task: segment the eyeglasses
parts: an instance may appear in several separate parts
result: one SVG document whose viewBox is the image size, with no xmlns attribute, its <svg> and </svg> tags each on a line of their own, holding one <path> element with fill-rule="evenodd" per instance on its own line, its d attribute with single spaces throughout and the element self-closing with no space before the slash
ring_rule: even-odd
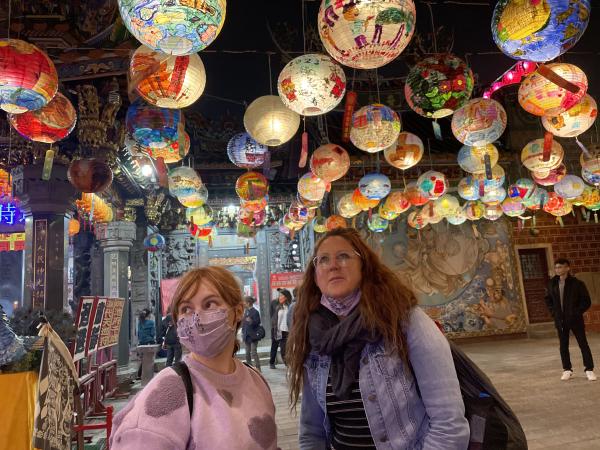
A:
<svg viewBox="0 0 600 450">
<path fill-rule="evenodd" d="M 348 266 L 349 262 L 357 257 L 360 259 L 361 255 L 354 250 L 351 252 L 347 252 L 343 251 L 336 254 L 335 258 L 336 264 L 340 267 L 344 267 Z M 332 265 L 333 259 L 330 255 L 322 255 L 316 257 L 312 260 L 314 265 L 317 269 L 322 270 L 328 269 Z"/>
</svg>

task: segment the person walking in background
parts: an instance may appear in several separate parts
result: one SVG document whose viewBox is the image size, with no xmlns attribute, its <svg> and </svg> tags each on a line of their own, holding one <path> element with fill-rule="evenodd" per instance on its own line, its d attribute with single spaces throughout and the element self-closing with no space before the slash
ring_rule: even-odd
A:
<svg viewBox="0 0 600 450">
<path fill-rule="evenodd" d="M 151 318 L 151 312 L 149 308 L 145 308 L 138 314 L 138 325 L 137 329 L 138 341 L 138 345 L 151 345 L 156 343 L 155 336 L 156 332 L 155 323 Z M 141 379 L 142 364 L 140 359 L 140 362 L 137 373 L 137 379 Z"/>
<path fill-rule="evenodd" d="M 291 293 L 285 289 L 280 289 L 278 298 L 272 301 L 270 307 L 271 329 L 271 336 L 272 342 L 270 354 L 270 369 L 276 369 L 276 363 L 277 349 L 280 348 L 281 356 L 285 365 L 286 363 L 286 343 L 289 330 L 287 326 L 287 314 L 292 298 Z"/>
<path fill-rule="evenodd" d="M 163 326 L 165 330 L 164 335 L 164 340 L 162 346 L 167 352 L 166 367 L 169 367 L 181 360 L 182 356 L 182 347 L 178 337 L 176 327 L 171 314 L 168 314 L 163 321 Z"/>
<path fill-rule="evenodd" d="M 591 305 L 591 299 L 585 284 L 570 273 L 570 264 L 567 259 L 561 258 L 556 260 L 554 268 L 556 275 L 550 280 L 545 299 L 547 305 L 554 319 L 559 339 L 560 352 L 563 369 L 561 380 L 567 381 L 573 376 L 573 372 L 569 350 L 569 335 L 571 331 L 574 335 L 582 353 L 585 373 L 589 382 L 598 379 L 594 373 L 594 365 L 592 356 L 586 336 L 583 314 Z"/>
<path fill-rule="evenodd" d="M 292 325 L 294 309 L 297 301 L 298 291 L 298 289 L 299 288 L 295 287 L 292 292 L 293 296 L 293 299 L 288 309 L 287 317 L 286 319 L 288 330 L 292 330 Z"/>
<path fill-rule="evenodd" d="M 257 349 L 258 343 L 261 339 L 258 334 L 261 322 L 259 313 L 253 306 L 255 302 L 254 298 L 250 296 L 246 296 L 244 300 L 246 308 L 245 307 L 242 325 L 242 338 L 245 344 L 245 355 L 247 364 L 251 364 L 251 356 L 254 361 L 254 367 L 260 371 L 260 362 Z"/>
</svg>

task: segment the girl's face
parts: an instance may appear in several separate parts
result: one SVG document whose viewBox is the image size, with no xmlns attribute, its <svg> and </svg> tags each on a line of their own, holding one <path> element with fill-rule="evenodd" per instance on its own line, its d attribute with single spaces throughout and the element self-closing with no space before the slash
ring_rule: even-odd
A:
<svg viewBox="0 0 600 450">
<path fill-rule="evenodd" d="M 197 312 L 206 312 L 215 311 L 220 309 L 224 309 L 228 310 L 228 317 L 234 327 L 241 319 L 243 315 L 243 305 L 240 304 L 234 308 L 225 301 L 211 283 L 203 280 L 196 291 L 192 296 L 181 301 L 178 306 L 178 311 L 179 317 L 190 316 Z"/>
</svg>

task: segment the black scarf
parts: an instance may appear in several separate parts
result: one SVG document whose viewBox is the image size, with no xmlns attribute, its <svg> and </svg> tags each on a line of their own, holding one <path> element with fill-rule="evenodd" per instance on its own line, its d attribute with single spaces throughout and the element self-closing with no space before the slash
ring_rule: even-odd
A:
<svg viewBox="0 0 600 450">
<path fill-rule="evenodd" d="M 378 340 L 378 337 L 365 330 L 359 311 L 358 306 L 341 322 L 336 315 L 320 304 L 318 309 L 311 314 L 309 321 L 309 339 L 312 349 L 323 355 L 329 355 L 331 359 L 331 367 L 330 371 L 332 388 L 334 393 L 341 401 L 349 398 L 352 384 L 358 379 L 361 352 L 366 344 Z"/>
</svg>

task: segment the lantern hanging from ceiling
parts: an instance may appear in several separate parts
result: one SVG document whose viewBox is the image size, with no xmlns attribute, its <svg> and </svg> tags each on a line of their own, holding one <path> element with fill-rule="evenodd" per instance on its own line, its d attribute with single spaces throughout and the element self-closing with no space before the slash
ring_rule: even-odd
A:
<svg viewBox="0 0 600 450">
<path fill-rule="evenodd" d="M 69 237 L 73 237 L 75 235 L 79 233 L 81 225 L 79 220 L 75 219 L 76 218 L 72 218 L 69 220 L 68 227 L 68 233 Z"/>
<path fill-rule="evenodd" d="M 209 241 L 210 243 L 210 239 L 215 233 L 214 224 L 212 221 L 207 224 L 201 227 L 197 226 L 196 224 L 192 224 L 188 227 L 190 234 L 200 240 L 205 241 Z"/>
<path fill-rule="evenodd" d="M 584 181 L 579 177 L 575 175 L 566 175 L 563 179 L 554 186 L 554 191 L 560 196 L 568 200 L 573 199 L 577 197 L 582 194 L 584 189 L 585 185 Z"/>
<path fill-rule="evenodd" d="M 69 135 L 75 126 L 77 117 L 75 109 L 69 100 L 58 91 L 48 104 L 39 109 L 32 111 L 28 111 L 21 114 L 9 114 L 8 117 L 10 123 L 17 132 L 27 139 L 37 142 L 47 143 L 51 144 L 63 139 Z"/>
<path fill-rule="evenodd" d="M 292 231 L 297 231 L 301 229 L 302 229 L 305 224 L 304 222 L 298 222 L 293 219 L 289 214 L 286 214 L 283 219 L 283 225 Z"/>
<path fill-rule="evenodd" d="M 183 134 L 183 150 L 180 149 L 180 140 L 171 141 L 169 144 L 164 147 L 159 148 L 153 147 L 141 147 L 141 150 L 146 152 L 151 158 L 155 159 L 162 158 L 167 165 L 181 161 L 189 152 L 191 146 L 189 134 L 184 131 Z"/>
<path fill-rule="evenodd" d="M 346 79 L 343 69 L 328 56 L 320 54 L 306 54 L 291 60 L 284 68 L 279 76 L 277 86 L 280 98 L 287 107 L 300 115 L 309 116 L 324 114 L 334 109 L 341 101 L 344 95 L 346 87 Z"/>
<path fill-rule="evenodd" d="M 564 202 L 559 206 L 548 211 L 551 214 L 557 217 L 560 217 L 565 216 L 569 214 L 573 211 L 573 204 L 568 200 L 564 200 Z"/>
<path fill-rule="evenodd" d="M 384 157 L 389 164 L 400 169 L 405 170 L 417 164 L 422 158 L 424 151 L 424 146 L 422 140 L 417 136 L 408 132 L 401 132 L 394 144 L 384 149 Z"/>
<path fill-rule="evenodd" d="M 8 172 L 0 168 L 0 199 L 1 199 L 10 195 L 12 191 L 12 182 L 11 180 Z"/>
<path fill-rule="evenodd" d="M 354 112 L 352 119 L 352 127 L 350 133 L 350 141 L 358 148 L 366 152 L 374 153 L 385 149 L 393 144 L 399 136 L 401 125 L 400 119 L 396 112 L 387 106 L 380 104 L 373 104 L 365 106 Z"/>
<path fill-rule="evenodd" d="M 555 184 L 562 180 L 566 174 L 566 168 L 564 164 L 560 164 L 557 168 L 551 169 L 547 171 L 537 172 L 531 172 L 531 176 L 536 183 L 542 186 L 550 186 Z"/>
<path fill-rule="evenodd" d="M 484 189 L 501 186 L 505 183 L 505 172 L 501 165 L 497 164 L 497 165 L 493 167 L 491 171 L 492 177 L 491 179 L 488 179 L 486 174 L 487 173 L 483 172 L 472 174 L 472 178 L 480 185 L 483 185 Z"/>
<path fill-rule="evenodd" d="M 181 198 L 190 196 L 198 192 L 201 188 L 203 184 L 200 178 L 194 169 L 186 166 L 180 166 L 182 167 L 177 167 L 169 171 L 168 178 L 169 191 L 174 197 Z"/>
<path fill-rule="evenodd" d="M 486 204 L 485 206 L 484 204 L 484 210 L 483 217 L 488 220 L 493 221 L 495 221 L 502 217 L 503 213 L 502 205 L 500 204 L 496 204 L 490 205 Z"/>
<path fill-rule="evenodd" d="M 417 182 L 411 182 L 407 184 L 404 192 L 411 205 L 416 206 L 421 206 L 427 203 L 429 199 L 419 188 Z"/>
<path fill-rule="evenodd" d="M 581 101 L 588 88 L 588 82 L 585 73 L 575 65 L 563 63 L 555 63 L 544 66 L 528 76 L 521 83 L 518 93 L 518 100 L 521 107 L 531 114 L 538 116 L 555 116 L 566 111 Z M 554 78 L 556 76 L 573 85 L 577 91 L 572 92 L 565 87 L 560 86 L 546 77 Z M 551 75 L 544 72 L 548 71 Z"/>
<path fill-rule="evenodd" d="M 430 200 L 436 199 L 443 195 L 448 190 L 448 182 L 444 174 L 436 171 L 430 170 L 420 176 L 417 181 L 417 185 L 421 192 Z"/>
<path fill-rule="evenodd" d="M 137 92 L 148 102 L 157 107 L 179 109 L 187 107 L 194 103 L 203 93 L 206 82 L 206 74 L 204 66 L 199 56 L 195 53 L 182 56 L 167 56 L 163 53 L 142 45 L 134 53 L 131 59 L 129 70 L 130 82 L 134 85 Z"/>
<path fill-rule="evenodd" d="M 530 196 L 522 201 L 522 204 L 527 208 L 534 211 L 538 210 L 544 207 L 548 200 L 548 193 L 545 189 L 540 187 L 536 187 L 536 188 Z M 518 198 L 514 199 L 518 201 Z"/>
<path fill-rule="evenodd" d="M 54 65 L 48 56 L 37 47 L 25 41 L 14 39 L 0 39 L 0 59 L 3 63 L 0 69 L 0 108 L 9 113 L 16 114 L 37 110 L 47 105 L 50 100 L 55 96 L 58 88 L 58 76 Z"/>
<path fill-rule="evenodd" d="M 372 173 L 366 175 L 360 179 L 358 184 L 361 194 L 370 200 L 381 200 L 389 194 L 391 190 L 391 181 L 387 176 L 380 173 Z"/>
<path fill-rule="evenodd" d="M 422 208 L 422 212 L 427 218 L 428 224 L 436 224 L 440 222 L 444 219 L 444 216 L 437 211 L 435 207 L 434 202 L 430 202 Z"/>
<path fill-rule="evenodd" d="M 244 224 L 253 227 L 260 226 L 263 224 L 266 217 L 266 213 L 264 210 L 254 211 L 249 211 L 241 207 L 238 212 L 238 220 Z"/>
<path fill-rule="evenodd" d="M 506 190 L 501 186 L 495 187 L 484 190 L 484 195 L 480 199 L 483 203 L 488 204 L 497 204 L 502 202 L 506 198 L 507 194 Z"/>
<path fill-rule="evenodd" d="M 544 139 L 537 139 L 528 143 L 523 149 L 521 153 L 521 161 L 525 167 L 531 171 L 536 172 L 550 171 L 552 169 L 556 168 L 562 163 L 564 156 L 564 151 L 562 145 L 553 139 L 550 149 L 545 152 L 544 147 Z"/>
<path fill-rule="evenodd" d="M 297 186 L 298 193 L 304 198 L 311 201 L 316 201 L 321 200 L 324 196 L 327 189 L 327 183 L 323 180 L 311 172 L 308 172 L 299 179 Z"/>
<path fill-rule="evenodd" d="M 156 107 L 145 102 L 142 98 L 139 98 L 129 105 L 126 116 L 126 127 L 127 131 L 137 142 L 146 147 L 161 148 L 168 146 L 171 142 L 177 140 L 180 127 L 180 122 L 183 120 L 181 111 L 172 109 L 162 108 Z"/>
<path fill-rule="evenodd" d="M 400 214 L 388 208 L 385 203 L 379 206 L 378 213 L 381 218 L 388 220 L 393 220 L 397 218 Z"/>
<path fill-rule="evenodd" d="M 182 195 L 177 197 L 179 202 L 184 206 L 190 208 L 195 208 L 204 205 L 208 199 L 208 190 L 203 183 L 201 186 L 189 195 Z"/>
<path fill-rule="evenodd" d="M 310 168 L 313 174 L 327 182 L 332 182 L 341 178 L 346 174 L 350 167 L 350 159 L 346 150 L 340 146 L 335 144 L 325 144 L 316 149 L 311 156 L 310 161 Z"/>
<path fill-rule="evenodd" d="M 269 186 L 268 180 L 260 173 L 251 171 L 242 175 L 237 179 L 235 187 L 236 192 L 240 199 L 247 201 L 254 201 L 262 199 L 268 194 Z"/>
<path fill-rule="evenodd" d="M 410 70 L 405 83 L 405 97 L 410 108 L 418 114 L 428 118 L 442 118 L 453 114 L 455 110 L 461 107 L 470 99 L 474 84 L 472 70 L 459 58 L 450 54 L 442 54 L 426 58 L 420 61 Z"/>
<path fill-rule="evenodd" d="M 535 184 L 531 179 L 525 178 L 520 178 L 513 184 L 508 187 L 508 197 L 515 200 L 519 201 L 523 201 L 529 199 L 538 187 Z"/>
<path fill-rule="evenodd" d="M 151 252 L 155 252 L 162 249 L 166 246 L 166 242 L 164 237 L 158 233 L 152 233 L 144 238 L 143 244 L 146 249 Z"/>
<path fill-rule="evenodd" d="M 375 199 L 369 199 L 362 194 L 359 188 L 354 190 L 352 196 L 352 200 L 357 207 L 364 211 L 374 208 L 379 204 L 379 200 Z"/>
<path fill-rule="evenodd" d="M 502 203 L 502 209 L 505 215 L 512 217 L 517 217 L 522 215 L 526 210 L 525 205 L 520 201 L 514 200 L 516 199 L 506 198 Z"/>
<path fill-rule="evenodd" d="M 428 225 L 428 220 L 425 214 L 420 210 L 415 210 L 410 213 L 407 218 L 407 224 L 413 228 L 420 230 Z"/>
<path fill-rule="evenodd" d="M 466 215 L 468 220 L 473 221 L 479 220 L 483 217 L 484 213 L 484 206 L 482 202 L 476 201 L 467 201 L 464 206 L 463 209 Z"/>
<path fill-rule="evenodd" d="M 254 168 L 262 166 L 265 160 L 265 155 L 269 150 L 267 146 L 256 142 L 248 133 L 244 132 L 234 135 L 229 141 L 227 147 L 227 153 L 231 162 L 237 166 L 243 168 Z"/>
<path fill-rule="evenodd" d="M 347 218 L 351 218 L 355 216 L 361 212 L 361 208 L 353 200 L 353 193 L 349 193 L 343 195 L 339 200 L 337 204 L 337 211 L 342 217 Z"/>
<path fill-rule="evenodd" d="M 379 216 L 379 214 L 373 214 L 368 218 L 367 223 L 369 230 L 376 233 L 383 232 L 388 228 L 389 222 L 385 219 Z"/>
<path fill-rule="evenodd" d="M 252 201 L 248 201 L 240 200 L 240 207 L 248 211 L 255 212 L 261 211 L 266 209 L 268 202 L 267 197 L 266 197 L 259 200 Z"/>
<path fill-rule="evenodd" d="M 399 214 L 404 212 L 410 208 L 411 204 L 404 192 L 400 191 L 394 191 L 389 194 L 384 203 L 384 207 L 389 210 Z"/>
<path fill-rule="evenodd" d="M 465 200 L 469 200 L 471 201 L 478 200 L 480 197 L 479 181 L 474 178 L 470 176 L 466 176 L 460 180 L 457 188 L 457 192 L 459 196 Z"/>
<path fill-rule="evenodd" d="M 268 146 L 279 146 L 289 141 L 294 136 L 298 129 L 300 124 L 300 116 L 296 113 L 286 107 L 278 96 L 270 95 L 266 95 L 258 98 L 251 103 L 246 110 L 243 120 L 246 131 L 259 143 Z"/>
<path fill-rule="evenodd" d="M 201 227 L 207 224 L 213 220 L 213 209 L 208 205 L 206 204 L 196 208 L 186 208 L 186 220 L 189 222 Z"/>
<path fill-rule="evenodd" d="M 580 163 L 583 169 L 595 175 L 600 175 L 600 149 L 597 148 L 587 153 L 582 152 L 580 156 Z"/>
<path fill-rule="evenodd" d="M 483 146 L 497 140 L 503 133 L 506 127 L 507 121 L 506 113 L 501 104 L 494 100 L 482 98 L 477 98 L 470 101 L 454 113 L 451 124 L 452 131 L 457 140 L 466 145 L 471 146 Z"/>
<path fill-rule="evenodd" d="M 493 13 L 491 27 L 494 40 L 497 46 L 508 56 L 515 59 L 528 60 L 539 62 L 545 62 L 555 59 L 575 45 L 584 32 L 589 22 L 590 10 L 590 0 L 578 0 L 574 2 L 563 0 L 526 1 L 522 0 L 498 0 Z"/>
<path fill-rule="evenodd" d="M 345 218 L 342 217 L 338 215 L 333 215 L 329 217 L 328 217 L 326 221 L 326 229 L 329 231 L 339 228 L 346 228 L 347 224 Z"/>
<path fill-rule="evenodd" d="M 581 195 L 575 199 L 571 200 L 571 203 L 575 206 L 582 206 L 588 207 L 593 206 L 600 203 L 600 191 L 596 188 L 586 185 Z"/>
<path fill-rule="evenodd" d="M 68 179 L 71 184 L 80 191 L 86 193 L 95 193 L 104 191 L 111 185 L 113 178 L 113 173 L 109 166 L 104 162 L 94 158 L 73 160 L 70 164 L 67 173 Z"/>
<path fill-rule="evenodd" d="M 457 198 L 449 194 L 445 194 L 433 202 L 433 208 L 436 216 L 447 217 L 453 214 L 460 206 L 459 202 Z"/>
<path fill-rule="evenodd" d="M 143 44 L 154 50 L 160 51 L 168 55 L 187 55 L 201 51 L 211 44 L 220 32 L 225 20 L 226 6 L 226 0 L 204 0 L 200 1 L 182 0 L 177 1 L 169 0 L 119 0 L 119 10 L 124 23 L 133 36 Z"/>
<path fill-rule="evenodd" d="M 459 166 L 466 172 L 473 173 L 484 172 L 486 169 L 486 164 L 490 169 L 498 163 L 499 155 L 497 148 L 492 144 L 487 144 L 484 146 L 479 147 L 463 146 L 460 150 L 457 157 Z"/>
<path fill-rule="evenodd" d="M 251 239 L 255 238 L 257 233 L 257 229 L 255 227 L 247 225 L 241 222 L 237 222 L 236 232 L 237 236 L 241 238 Z"/>
<path fill-rule="evenodd" d="M 579 102 L 566 111 L 555 116 L 546 116 L 542 117 L 542 123 L 545 129 L 554 135 L 560 137 L 577 137 L 589 129 L 594 123 L 596 119 L 598 111 L 596 101 L 587 93 Z"/>
<path fill-rule="evenodd" d="M 582 168 L 581 174 L 583 179 L 588 183 L 598 186 L 600 185 L 600 174 L 590 171 L 584 168 Z"/>
<path fill-rule="evenodd" d="M 305 224 L 312 218 L 310 214 L 310 210 L 297 202 L 298 201 L 293 201 L 289 208 L 288 215 L 295 221 L 305 223 Z"/>
<path fill-rule="evenodd" d="M 450 215 L 446 217 L 446 221 L 451 224 L 454 225 L 460 225 L 467 221 L 467 216 L 465 211 L 464 208 L 460 207 L 456 210 Z"/>
<path fill-rule="evenodd" d="M 326 224 L 327 218 L 324 216 L 318 216 L 313 219 L 312 224 L 313 230 L 317 233 L 323 233 L 327 232 L 327 228 Z"/>
<path fill-rule="evenodd" d="M 413 0 L 373 0 L 365 3 L 359 0 L 337 1 L 323 0 L 318 13 L 318 27 L 321 40 L 327 52 L 336 60 L 342 64 L 357 69 L 372 69 L 380 67 L 395 59 L 406 47 L 410 41 L 414 32 L 416 24 L 416 10 Z"/>
<path fill-rule="evenodd" d="M 323 199 L 317 200 L 315 201 L 309 200 L 303 197 L 298 193 L 296 197 L 298 202 L 309 209 L 316 209 L 320 207 Z"/>
<path fill-rule="evenodd" d="M 549 192 L 547 200 L 543 208 L 545 212 L 551 213 L 559 211 L 563 208 L 566 201 L 563 197 L 560 197 L 557 193 L 553 192 Z"/>
</svg>

